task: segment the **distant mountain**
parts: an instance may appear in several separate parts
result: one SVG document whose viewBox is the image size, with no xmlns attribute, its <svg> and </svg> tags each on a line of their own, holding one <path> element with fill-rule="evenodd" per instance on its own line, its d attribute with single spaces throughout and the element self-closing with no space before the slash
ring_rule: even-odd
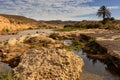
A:
<svg viewBox="0 0 120 80">
<path fill-rule="evenodd" d="M 49 21 L 41 21 L 39 22 L 44 22 L 49 24 L 60 25 L 73 24 L 75 24 L 81 21 L 67 21 L 55 20 L 51 20 Z"/>
</svg>

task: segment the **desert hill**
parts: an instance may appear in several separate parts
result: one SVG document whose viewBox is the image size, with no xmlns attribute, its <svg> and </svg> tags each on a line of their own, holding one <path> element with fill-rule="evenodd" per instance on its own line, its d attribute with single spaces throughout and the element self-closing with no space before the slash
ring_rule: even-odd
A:
<svg viewBox="0 0 120 80">
<path fill-rule="evenodd" d="M 19 21 L 17 21 L 14 19 L 13 18 L 9 19 L 3 16 L 0 16 L 0 33 L 5 33 L 14 32 L 18 30 L 27 29 L 33 26 L 29 25 L 31 24 L 26 23 L 22 23 Z"/>
<path fill-rule="evenodd" d="M 46 23 L 42 22 L 40 22 L 36 20 L 22 16 L 15 15 L 1 14 L 0 15 L 0 34 L 11 33 L 12 32 L 13 33 L 19 30 L 28 29 L 34 29 L 36 28 L 47 27 L 44 25 L 48 25 Z"/>
<path fill-rule="evenodd" d="M 1 16 L 3 16 L 9 19 L 10 20 L 15 19 L 13 20 L 20 21 L 26 23 L 32 22 L 33 23 L 38 22 L 36 20 L 22 16 L 14 15 L 1 14 L 0 15 Z"/>
</svg>

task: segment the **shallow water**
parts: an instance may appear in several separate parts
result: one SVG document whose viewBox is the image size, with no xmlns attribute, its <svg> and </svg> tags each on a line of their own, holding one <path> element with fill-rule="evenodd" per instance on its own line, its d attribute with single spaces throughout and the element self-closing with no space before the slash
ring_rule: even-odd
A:
<svg viewBox="0 0 120 80">
<path fill-rule="evenodd" d="M 7 72 L 12 72 L 12 71 L 11 67 L 7 64 L 2 62 L 0 62 L 0 74 L 2 74 L 2 72 L 9 73 Z"/>
<path fill-rule="evenodd" d="M 108 69 L 106 64 L 103 63 L 98 60 L 87 57 L 87 53 L 83 52 L 81 49 L 77 51 L 73 50 L 74 53 L 78 55 L 82 58 L 84 62 L 83 71 L 81 75 L 80 80 L 120 80 L 120 76 L 117 75 L 110 72 L 114 72 Z M 69 46 L 73 43 L 72 42 L 71 40 L 64 40 L 64 43 L 65 41 L 67 45 Z"/>
<path fill-rule="evenodd" d="M 84 63 L 83 72 L 81 76 L 81 80 L 120 80 L 120 76 L 116 75 L 117 74 L 112 74 L 110 70 L 107 69 L 107 65 L 103 63 L 98 60 L 96 60 L 88 58 L 86 53 L 85 53 L 81 50 L 77 51 L 74 51 L 74 53 L 78 55 L 83 59 Z"/>
<path fill-rule="evenodd" d="M 84 53 L 81 49 L 77 51 L 73 50 L 73 52 L 82 58 L 84 62 L 83 71 L 81 75 L 80 80 L 120 80 L 120 76 L 117 75 L 110 72 L 114 72 L 112 70 L 108 69 L 106 64 L 103 63 L 98 60 L 87 57 L 87 53 Z M 64 43 L 65 41 L 67 45 L 69 46 L 73 43 L 72 42 L 71 40 L 64 40 Z"/>
</svg>

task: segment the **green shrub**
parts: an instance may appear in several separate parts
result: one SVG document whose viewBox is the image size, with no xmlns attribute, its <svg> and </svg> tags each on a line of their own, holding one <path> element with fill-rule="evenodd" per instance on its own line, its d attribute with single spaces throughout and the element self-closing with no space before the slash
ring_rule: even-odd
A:
<svg viewBox="0 0 120 80">
<path fill-rule="evenodd" d="M 74 27 L 74 25 L 72 25 L 68 24 L 70 25 L 65 25 L 64 28 Z"/>
<path fill-rule="evenodd" d="M 5 28 L 1 31 L 5 32 L 9 32 L 9 29 Z"/>
<path fill-rule="evenodd" d="M 79 29 L 79 28 L 72 27 L 68 27 L 66 28 L 60 29 L 57 31 L 73 31 Z"/>
<path fill-rule="evenodd" d="M 86 29 L 95 28 L 99 28 L 103 25 L 99 22 L 91 21 L 84 21 L 79 23 L 78 23 L 74 25 L 74 27 L 82 29 Z"/>
<path fill-rule="evenodd" d="M 70 46 L 66 46 L 66 49 L 69 50 L 78 50 L 84 47 L 82 43 L 78 40 L 73 40 L 71 45 Z"/>
<path fill-rule="evenodd" d="M 111 22 L 112 21 L 116 19 L 113 17 L 110 18 Z"/>
<path fill-rule="evenodd" d="M 52 35 L 51 33 L 49 37 L 53 39 L 58 39 L 58 35 L 60 34 L 57 33 L 52 33 Z"/>
<path fill-rule="evenodd" d="M 114 18 L 106 18 L 102 21 L 82 21 L 77 23 L 73 25 L 65 25 L 63 29 L 59 29 L 59 31 L 71 31 L 75 30 L 88 29 L 92 29 L 96 28 L 101 29 L 107 29 L 114 30 L 112 29 L 116 30 L 114 29 L 119 30 L 120 28 L 116 26 L 120 24 L 119 21 L 120 23 L 120 21 L 114 20 Z"/>
</svg>

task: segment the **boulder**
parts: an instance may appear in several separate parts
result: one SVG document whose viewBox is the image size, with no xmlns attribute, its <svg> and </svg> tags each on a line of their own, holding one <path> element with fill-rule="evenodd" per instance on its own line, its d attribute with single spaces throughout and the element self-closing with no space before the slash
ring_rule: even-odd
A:
<svg viewBox="0 0 120 80">
<path fill-rule="evenodd" d="M 17 39 L 15 38 L 10 38 L 7 42 L 8 45 L 13 46 L 17 44 Z"/>
<path fill-rule="evenodd" d="M 31 49 L 23 53 L 23 55 L 21 55 L 21 61 L 17 67 L 15 68 L 14 69 L 14 75 L 15 73 L 14 77 L 17 78 L 21 76 L 22 76 L 23 80 L 79 80 L 80 78 L 80 74 L 82 71 L 83 62 L 81 58 L 73 53 L 69 51 L 67 51 L 64 49 L 58 49 L 52 48 L 54 49 L 43 48 L 39 48 L 41 49 Z"/>
<path fill-rule="evenodd" d="M 27 35 L 22 35 L 24 36 L 19 37 L 17 43 L 18 44 L 20 44 L 24 42 L 24 41 L 27 37 Z"/>
</svg>

